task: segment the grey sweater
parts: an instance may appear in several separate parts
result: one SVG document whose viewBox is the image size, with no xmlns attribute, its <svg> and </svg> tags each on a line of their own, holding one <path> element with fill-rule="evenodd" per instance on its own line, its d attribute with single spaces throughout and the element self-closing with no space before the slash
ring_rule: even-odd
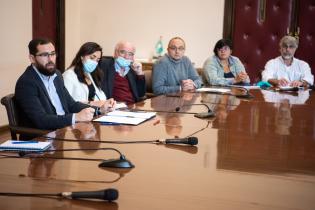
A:
<svg viewBox="0 0 315 210">
<path fill-rule="evenodd" d="M 175 60 L 171 58 L 166 54 L 154 65 L 153 74 L 153 94 L 157 95 L 180 91 L 181 80 L 191 79 L 194 83 L 196 88 L 200 88 L 202 84 L 201 78 L 199 76 L 188 57 L 184 56 L 179 60 Z"/>
</svg>

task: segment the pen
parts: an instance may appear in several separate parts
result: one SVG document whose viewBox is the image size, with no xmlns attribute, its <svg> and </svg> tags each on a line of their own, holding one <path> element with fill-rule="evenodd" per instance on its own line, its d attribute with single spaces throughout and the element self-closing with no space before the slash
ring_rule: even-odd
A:
<svg viewBox="0 0 315 210">
<path fill-rule="evenodd" d="M 120 125 L 120 123 L 108 122 L 101 122 L 101 125 Z"/>
<path fill-rule="evenodd" d="M 25 144 L 34 143 L 38 143 L 38 141 L 12 141 L 12 144 Z"/>
</svg>

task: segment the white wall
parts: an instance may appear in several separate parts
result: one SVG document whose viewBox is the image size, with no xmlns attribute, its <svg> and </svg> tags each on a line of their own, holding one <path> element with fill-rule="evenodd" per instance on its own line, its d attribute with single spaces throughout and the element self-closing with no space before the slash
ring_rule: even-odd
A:
<svg viewBox="0 0 315 210">
<path fill-rule="evenodd" d="M 15 84 L 17 79 L 24 71 L 29 64 L 28 55 L 28 50 L 27 46 L 32 36 L 32 0 L 12 0 L 8 1 L 0 0 L 0 26 L 1 30 L 0 37 L 0 44 L 1 48 L 0 53 L 0 98 L 10 93 L 14 93 Z M 7 125 L 8 123 L 6 112 L 4 106 L 0 105 L 0 126 Z"/>
<path fill-rule="evenodd" d="M 201 67 L 204 60 L 208 57 L 215 42 L 222 36 L 223 24 L 223 13 L 224 1 L 220 0 L 201 0 L 189 1 L 173 0 L 170 1 L 164 0 L 155 1 L 149 0 L 66 0 L 66 66 L 68 66 L 80 46 L 87 41 L 95 41 L 102 45 L 104 50 L 104 55 L 112 55 L 115 43 L 121 40 L 128 40 L 134 43 L 137 48 L 136 58 L 150 59 L 154 52 L 154 47 L 160 35 L 162 34 L 165 48 L 169 39 L 174 36 L 180 36 L 185 39 L 187 46 L 186 54 L 196 63 L 196 67 Z M 2 48 L 0 52 L 0 97 L 14 92 L 15 82 L 29 64 L 27 46 L 32 37 L 32 0 L 14 0 L 8 1 L 0 0 L 0 25 L 1 29 L 0 38 L 0 45 Z M 5 108 L 1 104 L 0 109 L 0 126 L 8 124 Z"/>
<path fill-rule="evenodd" d="M 66 67 L 70 64 L 71 60 L 81 44 L 87 41 L 94 41 L 100 44 L 103 48 L 105 55 L 112 55 L 115 44 L 121 40 L 127 40 L 133 42 L 137 48 L 136 58 L 151 59 L 154 53 L 154 46 L 162 34 L 165 49 L 170 38 L 177 36 L 181 36 L 186 42 L 186 53 L 196 65 L 196 67 L 201 67 L 205 59 L 209 56 L 216 41 L 222 37 L 223 27 L 224 1 L 220 0 L 190 0 L 186 1 L 178 0 L 161 0 L 157 1 L 147 0 L 70 0 L 66 0 Z"/>
</svg>

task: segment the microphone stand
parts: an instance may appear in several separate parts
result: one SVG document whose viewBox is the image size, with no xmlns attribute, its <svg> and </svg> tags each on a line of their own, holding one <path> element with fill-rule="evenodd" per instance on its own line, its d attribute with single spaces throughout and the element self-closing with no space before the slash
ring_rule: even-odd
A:
<svg viewBox="0 0 315 210">
<path fill-rule="evenodd" d="M 118 159 L 110 159 L 106 160 L 102 159 L 96 159 L 88 158 L 90 159 L 84 158 L 77 158 L 53 157 L 33 156 L 32 158 L 53 159 L 62 159 L 67 160 L 65 159 L 74 160 L 78 160 L 97 161 L 101 161 L 103 162 L 99 164 L 99 167 L 104 168 L 102 167 L 121 168 L 132 168 L 135 166 L 128 160 L 127 160 L 125 156 L 118 150 L 114 148 L 91 148 L 87 149 L 63 149 L 57 150 L 59 149 L 52 150 L 48 150 L 37 152 L 39 151 L 21 151 L 19 152 L 19 156 L 5 156 L 1 154 L 0 155 L 3 157 L 22 158 L 26 155 L 38 154 L 42 154 L 50 152 L 54 152 L 75 151 L 85 151 L 106 150 L 111 150 L 115 151 L 120 154 L 120 158 Z"/>
<path fill-rule="evenodd" d="M 199 105 L 204 106 L 208 109 L 208 112 L 195 113 L 194 116 L 198 118 L 206 118 L 213 117 L 215 116 L 214 112 L 210 109 L 208 105 L 206 104 L 200 103 L 202 104 L 191 104 L 183 105 L 182 107 L 187 106 Z M 178 113 L 180 111 L 181 107 L 180 107 L 176 107 L 175 110 Z"/>
</svg>

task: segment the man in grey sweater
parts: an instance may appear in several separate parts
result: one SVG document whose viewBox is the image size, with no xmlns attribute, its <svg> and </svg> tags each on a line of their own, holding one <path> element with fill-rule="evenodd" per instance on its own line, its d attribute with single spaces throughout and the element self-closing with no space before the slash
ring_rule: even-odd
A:
<svg viewBox="0 0 315 210">
<path fill-rule="evenodd" d="M 169 52 L 163 56 L 154 66 L 153 73 L 153 91 L 155 95 L 165 94 L 167 93 L 183 91 L 188 91 L 196 89 L 201 87 L 202 83 L 201 79 L 192 64 L 188 57 L 184 56 L 185 48 L 185 43 L 183 39 L 179 37 L 173 37 L 169 42 L 167 50 Z"/>
</svg>

